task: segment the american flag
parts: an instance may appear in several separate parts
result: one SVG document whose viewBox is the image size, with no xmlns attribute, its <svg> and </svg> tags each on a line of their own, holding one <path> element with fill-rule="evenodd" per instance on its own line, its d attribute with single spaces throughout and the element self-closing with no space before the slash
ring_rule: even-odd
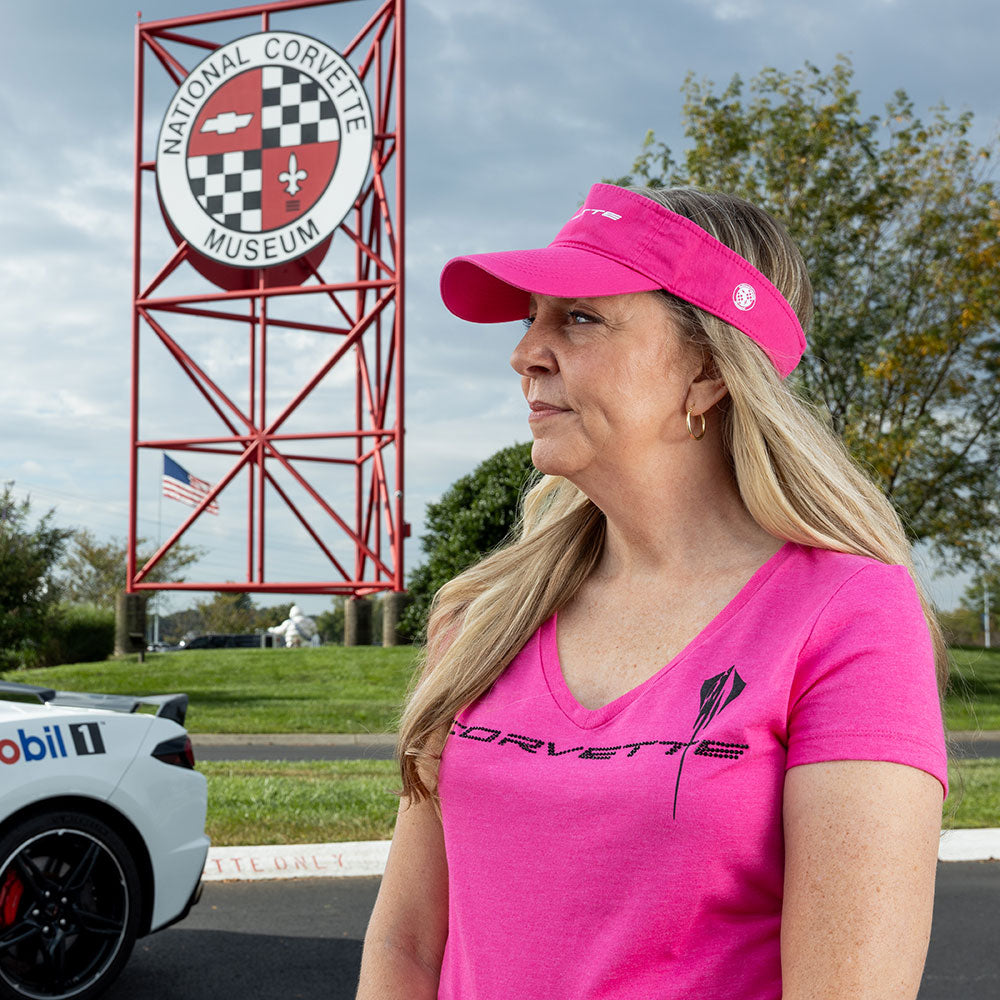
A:
<svg viewBox="0 0 1000 1000">
<path fill-rule="evenodd" d="M 163 469 L 162 488 L 163 496 L 176 500 L 191 506 L 197 506 L 212 487 L 212 484 L 193 476 L 164 453 L 163 458 Z M 218 505 L 213 501 L 207 507 L 207 512 L 218 515 L 219 511 Z"/>
</svg>

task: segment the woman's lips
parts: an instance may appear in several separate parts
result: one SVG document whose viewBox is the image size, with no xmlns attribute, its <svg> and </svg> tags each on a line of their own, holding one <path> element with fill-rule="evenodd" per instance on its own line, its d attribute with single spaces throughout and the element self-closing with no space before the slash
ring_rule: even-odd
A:
<svg viewBox="0 0 1000 1000">
<path fill-rule="evenodd" d="M 537 421 L 571 411 L 554 405 L 537 401 L 530 402 L 529 422 Z"/>
</svg>

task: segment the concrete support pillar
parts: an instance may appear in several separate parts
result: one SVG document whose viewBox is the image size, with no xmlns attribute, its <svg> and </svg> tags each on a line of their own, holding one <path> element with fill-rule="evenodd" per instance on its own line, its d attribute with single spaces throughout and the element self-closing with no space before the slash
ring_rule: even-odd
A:
<svg viewBox="0 0 1000 1000">
<path fill-rule="evenodd" d="M 398 625 L 408 603 L 408 594 L 404 592 L 388 592 L 384 595 L 382 603 L 383 613 L 382 642 L 383 647 L 405 644 L 405 639 L 398 633 Z"/>
<path fill-rule="evenodd" d="M 145 607 L 146 603 L 146 595 L 139 593 L 130 594 L 123 591 L 116 594 L 115 636 L 114 653 L 120 655 L 139 652 L 141 656 L 145 649 L 146 619 Z"/>
<path fill-rule="evenodd" d="M 371 644 L 372 634 L 371 602 L 363 598 L 350 597 L 345 602 L 345 613 L 344 646 L 363 646 Z"/>
</svg>

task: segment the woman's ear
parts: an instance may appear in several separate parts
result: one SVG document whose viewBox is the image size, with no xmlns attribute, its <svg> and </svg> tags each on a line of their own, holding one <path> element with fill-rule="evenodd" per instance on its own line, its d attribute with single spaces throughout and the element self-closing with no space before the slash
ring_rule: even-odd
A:
<svg viewBox="0 0 1000 1000">
<path fill-rule="evenodd" d="M 700 372 L 695 376 L 689 389 L 686 404 L 686 410 L 692 410 L 696 413 L 704 413 L 717 403 L 728 394 L 728 390 L 714 359 L 707 350 L 703 355 L 703 362 Z"/>
</svg>

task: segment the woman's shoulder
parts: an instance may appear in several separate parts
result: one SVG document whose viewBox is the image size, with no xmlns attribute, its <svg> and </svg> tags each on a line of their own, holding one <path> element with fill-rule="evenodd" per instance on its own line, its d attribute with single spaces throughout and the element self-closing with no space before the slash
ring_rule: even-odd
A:
<svg viewBox="0 0 1000 1000">
<path fill-rule="evenodd" d="M 912 593 L 915 589 L 914 580 L 906 565 L 886 563 L 872 556 L 793 543 L 791 557 L 787 561 L 786 585 L 793 587 L 800 593 L 805 590 L 820 595 L 832 596 L 846 587 L 851 590 L 866 593 L 888 593 L 897 592 Z"/>
</svg>

